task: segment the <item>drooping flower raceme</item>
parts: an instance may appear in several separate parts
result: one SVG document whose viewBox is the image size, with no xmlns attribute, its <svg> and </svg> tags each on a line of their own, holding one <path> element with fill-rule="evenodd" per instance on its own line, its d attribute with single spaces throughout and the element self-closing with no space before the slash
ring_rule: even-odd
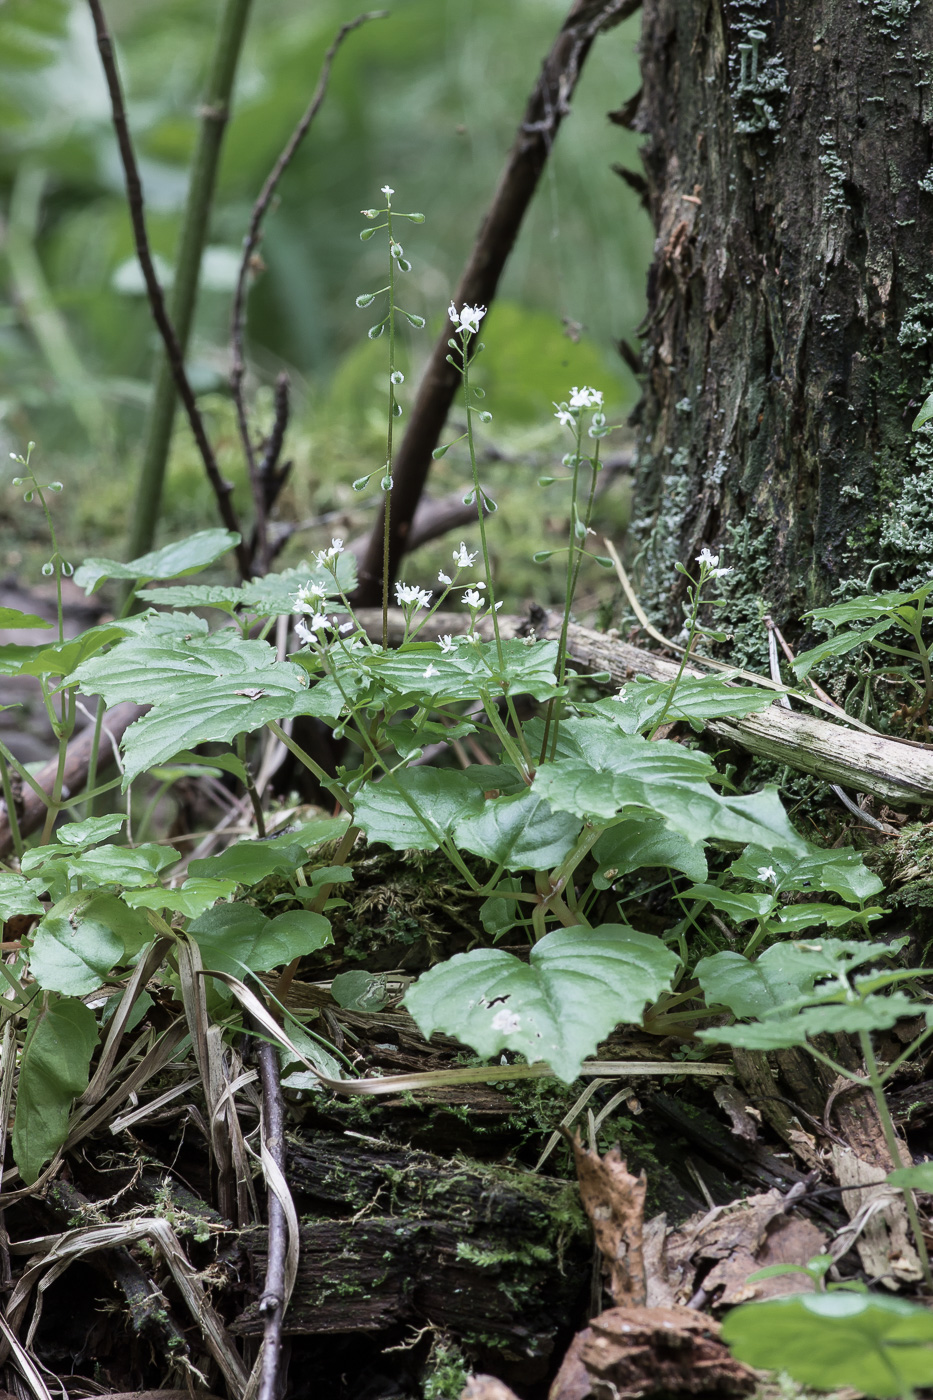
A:
<svg viewBox="0 0 933 1400">
<path fill-rule="evenodd" d="M 451 302 L 448 309 L 449 317 L 454 326 L 456 331 L 462 335 L 466 333 L 473 334 L 478 333 L 480 322 L 486 313 L 486 307 L 465 305 L 458 313 L 455 303 Z"/>
</svg>

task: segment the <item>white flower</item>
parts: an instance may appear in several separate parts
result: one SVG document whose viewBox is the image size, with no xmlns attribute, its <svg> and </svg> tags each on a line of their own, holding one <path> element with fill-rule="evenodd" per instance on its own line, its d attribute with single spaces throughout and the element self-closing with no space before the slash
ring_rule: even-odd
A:
<svg viewBox="0 0 933 1400">
<path fill-rule="evenodd" d="M 623 685 L 616 694 L 615 699 L 619 702 L 624 702 L 627 697 L 627 689 L 626 685 Z"/>
<path fill-rule="evenodd" d="M 396 601 L 399 606 L 414 605 L 419 608 L 426 607 L 430 604 L 432 597 L 432 591 L 420 589 L 415 586 L 396 582 L 395 587 Z"/>
<path fill-rule="evenodd" d="M 439 670 L 430 663 L 423 673 L 424 678 L 430 678 L 440 674 Z"/>
<path fill-rule="evenodd" d="M 558 407 L 554 416 L 562 427 L 575 427 L 575 416 L 569 410 Z"/>
<path fill-rule="evenodd" d="M 603 393 L 586 386 L 579 389 L 575 386 L 571 389 L 570 408 L 580 408 L 601 407 L 603 399 Z"/>
<path fill-rule="evenodd" d="M 324 612 L 320 612 L 311 616 L 308 626 L 314 631 L 323 630 L 332 626 L 330 620 Z"/>
<path fill-rule="evenodd" d="M 465 333 L 476 334 L 479 329 L 479 323 L 486 313 L 486 308 L 479 306 L 473 307 L 465 303 L 459 313 L 452 301 L 448 309 L 449 317 L 455 328 L 461 335 Z"/>
<path fill-rule="evenodd" d="M 444 634 L 437 639 L 443 653 L 450 653 L 453 649 L 453 640 L 451 634 Z"/>
<path fill-rule="evenodd" d="M 448 587 L 452 584 L 452 579 L 442 571 L 439 571 L 438 576 L 438 581 L 442 584 Z"/>
<path fill-rule="evenodd" d="M 393 385 L 401 385 L 404 381 L 404 375 L 401 371 L 395 370 L 390 376 L 390 380 Z"/>
<path fill-rule="evenodd" d="M 465 543 L 461 541 L 459 549 L 454 551 L 452 556 L 456 564 L 461 568 L 472 567 L 479 551 L 470 553 L 467 549 Z"/>
<path fill-rule="evenodd" d="M 355 623 L 351 620 L 340 625 L 338 630 L 343 635 L 344 635 L 353 630 Z"/>
<path fill-rule="evenodd" d="M 712 579 L 724 576 L 734 571 L 733 567 L 719 567 L 719 555 L 713 554 L 708 547 L 704 547 L 696 560 L 706 572 L 706 577 Z"/>
<path fill-rule="evenodd" d="M 327 586 L 322 583 L 310 583 L 298 589 L 295 601 L 295 612 L 314 612 L 316 605 L 325 599 L 327 595 Z"/>
<path fill-rule="evenodd" d="M 769 882 L 776 884 L 778 883 L 778 877 L 776 872 L 773 867 L 769 866 L 758 867 L 757 876 L 759 880 L 766 883 Z"/>
<path fill-rule="evenodd" d="M 319 567 L 327 567 L 344 550 L 344 542 L 342 538 L 334 537 L 332 539 L 330 548 L 316 553 L 316 562 Z"/>
<path fill-rule="evenodd" d="M 294 625 L 295 636 L 305 645 L 310 645 L 316 642 L 317 639 L 303 620 L 298 620 Z"/>
<path fill-rule="evenodd" d="M 481 607 L 483 601 L 480 593 L 475 589 L 469 589 L 464 592 L 463 597 L 463 602 L 471 609 L 475 609 Z"/>
<path fill-rule="evenodd" d="M 391 196 L 395 192 L 393 188 L 386 185 L 381 187 L 381 191 L 387 198 Z"/>
</svg>

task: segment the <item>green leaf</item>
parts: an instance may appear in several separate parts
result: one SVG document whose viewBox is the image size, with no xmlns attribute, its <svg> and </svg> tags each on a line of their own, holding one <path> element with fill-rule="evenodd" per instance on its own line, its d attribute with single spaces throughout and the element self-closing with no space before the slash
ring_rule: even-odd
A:
<svg viewBox="0 0 933 1400">
<path fill-rule="evenodd" d="M 886 1181 L 891 1184 L 902 1189 L 911 1189 L 925 1192 L 933 1193 L 933 1161 L 927 1161 L 914 1166 L 898 1168 L 888 1173 Z"/>
<path fill-rule="evenodd" d="M 794 1014 L 784 1016 L 782 1007 L 770 1013 L 766 1019 L 748 1024 L 704 1030 L 697 1033 L 699 1038 L 719 1043 L 725 1043 L 753 1050 L 763 1050 L 803 1046 L 811 1036 L 843 1032 L 848 1034 L 889 1029 L 900 1020 L 917 1015 L 924 1005 L 904 993 L 896 992 L 887 996 L 869 995 L 851 1002 L 809 1006 Z"/>
<path fill-rule="evenodd" d="M 715 885 L 705 883 L 696 885 L 684 892 L 687 897 L 708 902 L 718 911 L 726 914 L 736 922 L 766 919 L 776 907 L 774 897 L 769 893 L 743 893 L 721 888 Z M 852 911 L 846 911 L 850 918 Z"/>
<path fill-rule="evenodd" d="M 128 819 L 125 814 L 113 813 L 79 822 L 70 822 L 58 827 L 55 834 L 60 844 L 76 849 L 92 845 L 118 833 Z"/>
<path fill-rule="evenodd" d="M 92 558 L 85 561 L 75 573 L 74 581 L 90 595 L 106 580 L 167 580 L 200 572 L 221 558 L 240 542 L 240 537 L 232 532 L 221 529 L 208 529 L 196 533 L 182 540 L 124 563 L 105 558 Z"/>
<path fill-rule="evenodd" d="M 338 1005 L 345 1009 L 361 1012 L 376 1012 L 384 1007 L 388 999 L 386 977 L 382 974 L 375 974 L 360 970 L 339 974 L 332 979 L 331 992 Z"/>
<path fill-rule="evenodd" d="M 810 966 L 802 959 L 789 956 L 784 945 L 774 945 L 753 962 L 736 952 L 726 951 L 701 959 L 694 972 L 705 994 L 708 1005 L 724 1005 L 737 1016 L 747 1018 L 761 1016 L 784 1005 L 811 988 L 820 972 L 819 968 Z"/>
<path fill-rule="evenodd" d="M 462 817 L 483 812 L 484 792 L 496 789 L 515 775 L 513 771 L 484 765 L 472 765 L 465 770 L 422 767 L 403 768 L 378 782 L 366 784 L 354 798 L 354 820 L 365 833 L 370 842 L 381 842 L 393 849 L 435 850 Z"/>
<path fill-rule="evenodd" d="M 776 691 L 726 684 L 724 678 L 719 676 L 684 677 L 678 685 L 671 705 L 665 713 L 669 722 L 686 720 L 696 729 L 710 719 L 725 717 L 740 717 L 769 708 L 776 696 Z M 664 714 L 671 688 L 670 684 L 637 678 L 623 686 L 623 699 L 607 698 L 587 707 L 588 711 L 608 719 L 628 734 L 651 731 Z"/>
<path fill-rule="evenodd" d="M 743 1305 L 732 1310 L 723 1323 L 722 1336 L 738 1359 L 756 1368 L 784 1371 L 800 1384 L 828 1391 L 851 1385 L 864 1395 L 879 1397 L 906 1397 L 916 1387 L 928 1386 L 933 1375 L 933 1313 L 927 1308 L 893 1297 L 839 1291 L 830 1293 L 804 1293 Z"/>
<path fill-rule="evenodd" d="M 604 889 L 623 876 L 641 868 L 670 868 L 681 872 L 692 880 L 704 881 L 708 872 L 706 857 L 701 847 L 693 843 L 682 834 L 668 829 L 663 819 L 646 816 L 625 819 L 616 823 L 603 833 L 593 848 L 593 855 L 601 868 L 594 877 L 595 888 Z"/>
<path fill-rule="evenodd" d="M 187 618 L 188 632 L 161 632 L 162 615 L 149 615 L 141 627 L 106 654 L 82 665 L 74 675 L 86 693 L 103 695 L 108 706 L 144 695 L 153 707 L 127 730 L 123 740 L 126 757 L 124 787 L 142 772 L 173 758 L 178 752 L 207 741 L 230 742 L 240 733 L 261 728 L 266 722 L 304 711 L 308 696 L 304 672 L 294 665 L 278 662 L 273 648 L 266 642 L 242 638 L 233 628 L 209 636 L 201 619 Z"/>
<path fill-rule="evenodd" d="M 851 630 L 839 633 L 821 644 L 798 655 L 792 663 L 792 667 L 799 679 L 805 679 L 814 666 L 828 658 L 842 656 L 871 641 L 891 626 L 890 618 L 886 617 L 870 627 L 855 631 Z"/>
<path fill-rule="evenodd" d="M 105 624 L 97 627 L 87 629 L 76 638 L 58 645 L 42 648 L 32 657 L 25 659 L 20 669 L 20 674 L 37 677 L 50 676 L 70 677 L 71 673 L 83 662 L 123 635 L 122 626 Z"/>
<path fill-rule="evenodd" d="M 323 583 L 328 589 L 330 596 L 336 596 L 337 588 L 347 596 L 355 590 L 357 582 L 355 557 L 350 551 L 345 551 L 336 557 L 337 583 L 331 571 L 315 566 L 302 565 L 277 573 L 269 573 L 242 586 L 243 605 L 251 611 L 268 616 L 294 613 L 297 591 L 310 583 Z"/>
<path fill-rule="evenodd" d="M 579 1073 L 583 1060 L 619 1022 L 639 1022 L 645 1006 L 669 988 L 680 961 L 660 940 L 619 924 L 594 928 L 559 929 L 546 935 L 532 948 L 528 965 L 502 950 L 484 949 L 457 955 L 423 975 L 405 996 L 405 1003 L 426 1038 L 439 1028 L 472 1046 L 486 1060 L 507 1049 L 522 1053 L 530 1063 L 546 1061 L 558 1077 L 569 1084 Z"/>
<path fill-rule="evenodd" d="M 156 883 L 160 872 L 179 860 L 179 852 L 172 847 L 152 843 L 133 848 L 110 845 L 101 845 L 68 859 L 68 876 L 98 885 L 111 884 L 132 888 L 150 886 Z"/>
<path fill-rule="evenodd" d="M 924 402 L 920 409 L 911 426 L 913 431 L 915 431 L 922 427 L 933 418 L 933 393 L 931 393 Z"/>
<path fill-rule="evenodd" d="M 487 801 L 478 814 L 459 818 L 454 824 L 453 837 L 458 846 L 508 869 L 546 870 L 558 865 L 572 849 L 582 828 L 582 821 L 565 811 L 553 811 L 547 801 L 534 788 Z"/>
<path fill-rule="evenodd" d="M 34 915 L 42 915 L 45 911 L 37 896 L 42 892 L 42 881 L 27 880 L 20 874 L 9 872 L 0 872 L 0 920 L 4 921 L 17 916 Z"/>
<path fill-rule="evenodd" d="M 804 857 L 782 850 L 773 850 L 752 844 L 729 868 L 738 879 L 758 880 L 758 870 L 763 867 L 773 867 L 778 877 L 778 887 L 783 891 L 830 891 L 851 902 L 860 903 L 882 891 L 884 887 L 883 881 L 865 866 L 860 852 L 851 848 L 825 849 L 807 845 Z"/>
<path fill-rule="evenodd" d="M 231 616 L 244 601 L 243 591 L 240 587 L 217 585 L 172 585 L 138 590 L 138 598 L 157 607 L 178 608 L 216 608 Z"/>
<path fill-rule="evenodd" d="M 188 933 L 198 944 L 206 968 L 241 976 L 244 966 L 253 971 L 266 971 L 312 952 L 333 941 L 329 921 L 322 915 L 304 910 L 291 911 L 271 920 L 252 904 L 239 903 L 215 905 L 190 923 Z"/>
<path fill-rule="evenodd" d="M 13 1157 L 24 1181 L 28 1186 L 37 1179 L 43 1167 L 65 1140 L 72 1101 L 88 1086 L 90 1061 L 97 1044 L 97 1026 L 93 1012 L 80 1001 L 49 996 L 37 1002 L 29 1021 L 20 1066 L 16 1111 L 12 1133 Z"/>
<path fill-rule="evenodd" d="M 810 611 L 804 615 L 818 621 L 827 621 L 833 624 L 874 618 L 891 617 L 902 608 L 914 605 L 926 597 L 930 586 L 925 586 L 910 593 L 893 591 L 859 596 L 849 601 Z"/>
<path fill-rule="evenodd" d="M 79 997 L 96 990 L 125 956 L 124 939 L 113 927 L 114 906 L 119 903 L 111 896 L 91 895 L 81 892 L 66 896 L 48 913 L 37 929 L 30 952 L 30 970 L 42 989 Z"/>
<path fill-rule="evenodd" d="M 882 916 L 883 910 L 879 907 L 872 907 L 860 910 L 823 903 L 803 903 L 784 907 L 777 911 L 776 922 L 781 932 L 796 933 L 815 926 L 838 928 L 856 920 L 864 926 Z"/>
<path fill-rule="evenodd" d="M 0 630 L 49 629 L 53 625 L 47 619 L 34 614 L 29 614 L 17 609 L 9 607 L 0 607 Z"/>
<path fill-rule="evenodd" d="M 292 873 L 307 862 L 308 854 L 304 845 L 295 841 L 293 836 L 288 835 L 271 840 L 241 841 L 229 847 L 219 855 L 191 861 L 188 868 L 193 876 L 231 880 L 246 886 L 255 885 L 272 874 L 282 871 Z"/>
<path fill-rule="evenodd" d="M 126 892 L 123 897 L 125 903 L 134 909 L 168 910 L 179 913 L 190 919 L 196 918 L 214 905 L 218 900 L 230 898 L 236 891 L 237 881 L 230 879 L 190 878 L 178 889 L 167 889 L 156 887 Z"/>
</svg>

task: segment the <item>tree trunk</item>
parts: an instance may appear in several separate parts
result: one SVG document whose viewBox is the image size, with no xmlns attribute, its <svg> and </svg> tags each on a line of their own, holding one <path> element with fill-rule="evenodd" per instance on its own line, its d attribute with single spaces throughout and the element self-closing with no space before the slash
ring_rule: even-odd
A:
<svg viewBox="0 0 933 1400">
<path fill-rule="evenodd" d="M 683 581 L 673 570 L 708 545 L 737 571 L 722 583 L 737 665 L 766 658 L 762 613 L 793 623 L 806 608 L 927 575 L 933 567 L 933 430 L 909 431 L 918 406 L 933 384 L 933 98 L 933 0 L 645 0 L 642 57 L 644 88 L 634 123 L 645 134 L 646 197 L 657 234 L 648 290 L 644 397 L 639 413 L 637 540 L 642 601 L 668 627 L 680 625 Z"/>
</svg>

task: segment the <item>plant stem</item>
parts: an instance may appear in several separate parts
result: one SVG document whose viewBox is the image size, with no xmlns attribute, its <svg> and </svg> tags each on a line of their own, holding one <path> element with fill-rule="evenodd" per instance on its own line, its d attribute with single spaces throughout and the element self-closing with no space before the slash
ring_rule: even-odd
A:
<svg viewBox="0 0 933 1400">
<path fill-rule="evenodd" d="M 388 617 L 390 580 L 389 569 L 389 558 L 391 535 L 390 517 L 394 421 L 396 404 L 394 379 L 396 339 L 395 300 L 396 261 L 393 255 L 394 240 L 392 230 L 391 195 L 386 195 L 389 259 L 388 312 L 389 362 L 387 433 L 386 460 L 380 483 L 384 499 L 383 559 L 382 578 L 382 605 L 383 615 L 382 644 L 384 649 L 388 649 Z"/>
<path fill-rule="evenodd" d="M 688 627 L 688 638 L 676 677 L 671 685 L 661 714 L 649 738 L 653 740 L 663 725 L 670 710 L 678 687 L 684 673 L 696 634 L 696 628 L 701 596 L 702 578 L 702 572 L 700 583 L 694 587 L 691 614 Z"/>
<path fill-rule="evenodd" d="M 912 1162 L 903 1160 L 882 1083 L 869 1032 L 859 1031 L 859 1040 L 868 1074 L 869 1085 L 873 1095 L 887 1146 L 895 1167 L 910 1166 Z M 908 1187 L 902 1192 L 907 1213 L 928 1292 L 933 1295 L 933 1274 L 913 1191 Z"/>
<path fill-rule="evenodd" d="M 471 465 L 475 504 L 476 504 L 487 588 L 489 595 L 490 608 L 500 670 L 504 669 L 504 658 L 496 605 L 495 592 L 485 524 L 484 498 L 479 478 L 472 422 L 473 407 L 470 396 L 469 369 L 469 332 L 464 332 L 461 338 L 462 375 L 467 424 L 467 439 Z"/>
<path fill-rule="evenodd" d="M 222 142 L 229 113 L 229 104 L 236 70 L 252 0 L 225 0 L 209 74 L 198 139 L 191 170 L 188 194 L 176 262 L 170 306 L 170 317 L 182 360 L 186 352 L 195 308 L 201 259 L 207 235 Z M 134 559 L 151 548 L 156 531 L 177 400 L 176 378 L 167 355 L 162 355 L 148 425 L 130 532 L 129 557 Z"/>
</svg>

